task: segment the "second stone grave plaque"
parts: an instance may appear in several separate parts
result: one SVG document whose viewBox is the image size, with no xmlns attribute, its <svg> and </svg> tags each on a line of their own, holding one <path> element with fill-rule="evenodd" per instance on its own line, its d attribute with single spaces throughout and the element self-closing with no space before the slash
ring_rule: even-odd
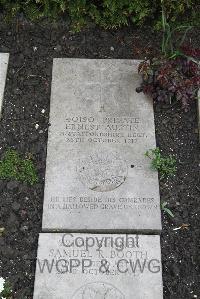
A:
<svg viewBox="0 0 200 299">
<path fill-rule="evenodd" d="M 145 156 L 146 151 L 156 146 L 155 137 L 154 118 L 152 102 L 145 95 L 136 93 L 135 89 L 139 84 L 140 79 L 137 73 L 138 62 L 131 60 L 98 60 L 76 59 L 54 59 L 53 68 L 51 103 L 50 110 L 50 123 L 47 156 L 43 219 L 43 230 L 96 231 L 161 231 L 161 225 L 158 174 L 150 169 L 150 162 Z"/>
<path fill-rule="evenodd" d="M 3 98 L 5 85 L 6 81 L 7 71 L 8 66 L 9 54 L 7 53 L 0 53 L 0 119 L 1 117 L 1 113 L 3 102 Z"/>
<path fill-rule="evenodd" d="M 161 259 L 160 254 L 160 237 L 155 235 L 118 235 L 114 234 L 110 235 L 100 234 L 45 233 L 40 234 L 37 261 L 34 295 L 33 299 L 163 299 Z"/>
</svg>

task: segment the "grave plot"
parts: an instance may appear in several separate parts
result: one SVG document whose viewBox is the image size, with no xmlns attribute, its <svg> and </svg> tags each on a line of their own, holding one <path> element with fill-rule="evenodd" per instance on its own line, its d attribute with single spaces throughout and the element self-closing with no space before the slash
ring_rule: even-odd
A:
<svg viewBox="0 0 200 299">
<path fill-rule="evenodd" d="M 40 233 L 35 285 L 34 299 L 119 299 L 163 299 L 160 247 L 160 236 L 143 235 L 91 234 L 56 233 Z"/>
<path fill-rule="evenodd" d="M 98 60 L 76 59 L 54 59 L 52 85 L 51 105 L 50 110 L 50 123 L 48 143 L 45 187 L 43 217 L 43 231 L 50 231 L 54 230 L 112 232 L 148 231 L 159 232 L 161 228 L 159 188 L 157 173 L 150 169 L 150 162 L 144 155 L 147 150 L 156 147 L 153 109 L 151 100 L 135 91 L 140 79 L 137 73 L 138 62 L 131 60 Z"/>
<path fill-rule="evenodd" d="M 4 90 L 5 86 L 7 71 L 9 56 L 9 54 L 7 53 L 0 53 L 0 116 L 1 118 L 1 113 L 3 101 Z"/>
<path fill-rule="evenodd" d="M 144 155 L 147 150 L 155 147 L 154 121 L 152 104 L 145 96 L 136 94 L 135 90 L 139 81 L 136 71 L 138 62 L 129 60 L 104 60 L 54 59 L 53 74 L 47 161 L 43 216 L 43 231 L 51 232 L 40 234 L 35 278 L 34 299 L 63 299 L 67 298 L 74 299 L 162 299 L 162 273 L 160 249 L 160 237 L 156 235 L 139 235 L 127 234 L 132 231 L 157 233 L 161 230 L 160 207 L 158 180 L 158 175 L 150 169 L 149 162 Z M 65 233 L 54 232 L 56 230 L 65 231 Z M 115 234 L 120 230 L 122 234 Z"/>
</svg>

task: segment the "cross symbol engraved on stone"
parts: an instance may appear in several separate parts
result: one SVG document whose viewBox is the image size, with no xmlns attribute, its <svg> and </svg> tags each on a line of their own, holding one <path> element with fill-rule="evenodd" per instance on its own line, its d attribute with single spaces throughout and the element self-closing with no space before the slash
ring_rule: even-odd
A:
<svg viewBox="0 0 200 299">
<path fill-rule="evenodd" d="M 98 86 L 99 88 L 99 111 L 100 113 L 104 113 L 106 112 L 105 97 L 104 92 L 105 94 L 104 88 L 108 86 L 118 86 L 119 84 L 119 82 L 110 82 L 108 79 L 107 82 L 104 78 L 103 72 L 105 72 L 108 68 L 108 65 L 107 67 L 103 66 L 103 67 L 100 65 L 98 70 L 99 74 L 99 80 L 96 82 L 89 82 L 91 81 L 85 82 L 86 87 L 93 86 Z M 109 66 L 110 68 L 111 66 L 111 65 Z"/>
<path fill-rule="evenodd" d="M 100 113 L 105 112 L 105 108 L 103 104 L 101 107 L 100 105 L 100 112 L 99 110 Z"/>
<path fill-rule="evenodd" d="M 101 67 L 101 65 L 99 69 L 100 79 L 100 83 L 99 81 L 100 89 L 100 108 L 99 112 L 101 113 L 106 112 L 105 107 L 103 103 L 103 88 L 101 88 L 107 85 L 116 85 L 117 87 L 118 83 L 119 82 L 114 83 L 106 82 L 103 80 L 103 76 L 102 72 L 107 69 L 105 68 L 107 67 Z"/>
</svg>

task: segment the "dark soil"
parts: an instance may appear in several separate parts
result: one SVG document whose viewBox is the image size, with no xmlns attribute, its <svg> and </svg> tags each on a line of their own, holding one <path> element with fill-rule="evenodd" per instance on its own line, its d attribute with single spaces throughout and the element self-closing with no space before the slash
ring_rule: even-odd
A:
<svg viewBox="0 0 200 299">
<path fill-rule="evenodd" d="M 53 57 L 118 58 L 141 58 L 158 53 L 160 45 L 160 37 L 149 28 L 136 29 L 132 27 L 121 29 L 117 31 L 106 31 L 93 27 L 76 34 L 71 33 L 68 27 L 62 24 L 46 25 L 41 23 L 37 25 L 21 20 L 6 25 L 0 17 L 0 52 L 10 52 L 10 58 L 2 119 L 0 123 L 0 157 L 9 146 L 16 149 L 22 153 L 32 153 L 36 163 L 40 179 L 38 184 L 33 187 L 17 182 L 0 181 L 0 227 L 5 227 L 5 232 L 0 239 L 0 277 L 8 278 L 12 285 L 15 293 L 14 298 L 21 299 L 32 298 L 34 278 L 34 272 L 38 235 L 41 230 L 41 224 L 46 152 L 51 80 L 51 73 Z M 175 177 L 167 181 L 160 182 L 161 200 L 166 202 L 176 217 L 172 218 L 166 214 L 163 215 L 162 251 L 164 289 L 165 299 L 181 299 L 200 298 L 200 261 L 198 243 L 200 238 L 199 215 L 200 211 L 199 152 L 197 114 L 196 103 L 194 103 L 188 113 L 183 112 L 178 105 L 172 108 L 156 106 L 155 110 L 157 145 L 167 154 L 174 154 L 178 162 L 178 171 Z M 199 31 L 193 29 L 188 40 L 195 47 L 200 47 L 200 38 Z M 35 124 L 39 125 L 37 130 Z"/>
</svg>

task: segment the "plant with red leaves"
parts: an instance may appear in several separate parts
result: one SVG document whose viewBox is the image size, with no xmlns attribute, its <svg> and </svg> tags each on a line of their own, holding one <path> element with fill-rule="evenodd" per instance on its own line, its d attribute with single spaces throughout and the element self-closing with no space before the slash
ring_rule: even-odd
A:
<svg viewBox="0 0 200 299">
<path fill-rule="evenodd" d="M 162 50 L 162 56 L 141 62 L 137 71 L 142 75 L 142 81 L 141 86 L 136 89 L 137 92 L 143 92 L 149 95 L 157 102 L 162 102 L 171 103 L 174 101 L 180 101 L 185 111 L 188 111 L 190 105 L 198 95 L 198 91 L 200 87 L 200 64 L 198 60 L 200 56 L 200 50 L 189 47 L 183 47 L 182 45 L 185 39 L 187 32 L 193 27 L 189 26 L 180 26 L 172 29 L 166 17 L 166 11 L 163 0 L 161 0 L 162 6 L 162 25 L 163 29 Z M 174 32 L 184 30 L 184 33 L 179 43 L 178 43 Z"/>
<path fill-rule="evenodd" d="M 138 71 L 142 76 L 142 81 L 141 86 L 137 88 L 137 92 L 143 92 L 151 96 L 155 102 L 160 102 L 171 103 L 175 101 L 180 101 L 184 110 L 188 111 L 190 105 L 198 95 L 198 91 L 200 87 L 200 67 L 199 63 L 192 58 L 184 55 L 180 55 L 173 58 L 160 57 L 162 58 L 155 58 L 151 60 L 146 60 L 140 63 Z"/>
</svg>

